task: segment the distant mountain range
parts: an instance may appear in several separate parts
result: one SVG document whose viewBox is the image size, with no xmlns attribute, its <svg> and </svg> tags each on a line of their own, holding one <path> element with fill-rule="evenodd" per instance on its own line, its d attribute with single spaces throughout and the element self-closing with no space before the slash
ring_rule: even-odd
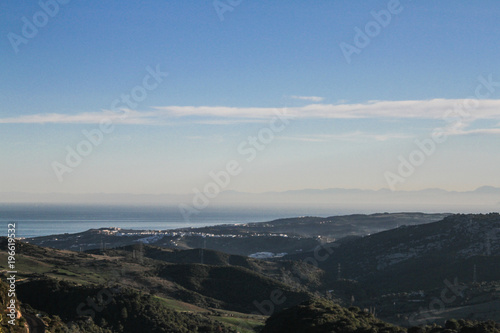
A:
<svg viewBox="0 0 500 333">
<path fill-rule="evenodd" d="M 233 206 L 237 207 L 290 208 L 306 207 L 313 209 L 342 209 L 343 213 L 350 212 L 410 211 L 441 212 L 445 211 L 456 212 L 487 212 L 500 210 L 500 187 L 484 186 L 472 191 L 449 191 L 435 188 L 413 191 L 390 191 L 389 189 L 371 190 L 334 188 L 326 189 L 307 189 L 278 192 L 251 193 L 232 191 L 224 191 L 212 198 L 205 197 L 211 208 Z M 135 194 L 101 193 L 79 194 L 57 193 L 42 194 L 13 192 L 0 192 L 0 203 L 47 203 L 78 204 L 126 204 L 175 206 L 181 203 L 194 208 L 193 201 L 197 198 L 195 194 Z"/>
</svg>

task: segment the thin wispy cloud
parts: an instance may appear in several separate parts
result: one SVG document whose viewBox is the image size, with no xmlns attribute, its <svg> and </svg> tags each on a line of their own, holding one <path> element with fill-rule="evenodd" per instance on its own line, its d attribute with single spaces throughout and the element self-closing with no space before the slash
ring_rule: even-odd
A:
<svg viewBox="0 0 500 333">
<path fill-rule="evenodd" d="M 467 130 L 461 133 L 455 135 L 471 135 L 475 134 L 480 135 L 500 135 L 500 128 L 492 128 L 488 129 L 483 129 Z"/>
<path fill-rule="evenodd" d="M 467 110 L 463 107 L 465 101 L 457 99 L 435 99 L 420 101 L 416 100 L 400 101 L 370 101 L 366 103 L 348 104 L 311 104 L 299 107 L 268 108 L 248 107 L 204 106 L 157 106 L 147 111 L 125 110 L 118 112 L 107 110 L 74 114 L 60 114 L 56 113 L 25 115 L 0 119 L 0 124 L 44 124 L 48 123 L 65 124 L 85 124 L 100 123 L 105 118 L 117 124 L 148 125 L 167 124 L 172 121 L 177 121 L 184 118 L 188 121 L 209 124 L 231 124 L 245 122 L 254 122 L 271 119 L 278 116 L 287 116 L 298 119 L 423 119 L 447 120 L 449 122 L 461 117 L 471 121 L 481 119 L 500 119 L 500 100 L 477 100 L 473 109 Z"/>
<path fill-rule="evenodd" d="M 320 102 L 324 100 L 325 99 L 324 97 L 314 96 L 301 96 L 293 95 L 289 98 L 300 100 L 304 100 L 314 102 Z"/>
<path fill-rule="evenodd" d="M 100 122 L 108 120 L 114 123 L 127 124 L 150 124 L 152 118 L 157 118 L 156 114 L 149 112 L 141 112 L 130 110 L 121 110 L 121 112 L 117 112 L 106 110 L 99 112 L 88 112 L 76 114 L 62 114 L 54 113 L 42 114 L 24 115 L 16 117 L 0 118 L 0 124 L 71 124 L 99 124 Z"/>
<path fill-rule="evenodd" d="M 448 136 L 455 136 L 476 135 L 500 135 L 500 127 L 488 128 L 480 128 L 470 129 L 470 128 L 474 122 L 471 118 L 468 120 L 461 120 L 450 124 L 444 128 L 443 133 Z"/>
<path fill-rule="evenodd" d="M 214 119 L 210 120 L 198 120 L 193 122 L 195 123 L 205 125 L 231 125 L 247 123 L 264 123 L 268 120 L 264 119 Z"/>
<path fill-rule="evenodd" d="M 292 141 L 311 142 L 318 142 L 341 141 L 361 141 L 366 140 L 385 141 L 393 139 L 403 139 L 412 138 L 413 136 L 408 134 L 394 133 L 383 134 L 369 133 L 361 131 L 356 131 L 352 132 L 343 133 L 335 134 L 315 134 L 292 136 L 288 136 L 280 137 L 279 139 Z"/>
</svg>

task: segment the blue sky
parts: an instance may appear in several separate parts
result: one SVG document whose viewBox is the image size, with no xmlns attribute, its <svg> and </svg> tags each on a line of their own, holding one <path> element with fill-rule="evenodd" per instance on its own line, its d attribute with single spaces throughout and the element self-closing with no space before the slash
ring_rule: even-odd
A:
<svg viewBox="0 0 500 333">
<path fill-rule="evenodd" d="M 208 173 L 222 170 L 234 159 L 242 169 L 223 189 L 252 192 L 279 191 L 308 188 L 346 188 L 412 190 L 437 187 L 450 190 L 471 190 L 483 185 L 500 186 L 498 140 L 500 133 L 500 44 L 498 38 L 500 6 L 497 1 L 295 1 L 144 1 L 140 2 L 106 1 L 41 1 L 42 5 L 35 1 L 8 1 L 0 4 L 0 59 L 3 73 L 0 77 L 0 191 L 91 193 L 191 193 L 194 188 L 202 189 L 211 179 Z M 67 163 L 68 150 L 86 149 L 84 131 L 103 134 L 74 167 Z M 356 27 L 365 33 L 372 26 L 368 44 L 346 59 L 340 46 L 344 43 L 355 47 Z M 428 142 L 436 130 L 448 138 L 443 142 L 432 141 L 435 148 L 428 155 L 414 141 Z M 255 151 L 256 157 L 249 162 L 250 137 L 260 137 L 265 139 Z M 401 158 L 414 166 L 410 176 L 400 170 Z M 36 35 L 28 37 L 22 31 L 37 20 Z M 376 22 L 373 13 L 390 13 L 384 24 Z M 137 98 L 128 103 L 113 103 L 134 92 Z M 271 123 L 278 124 L 277 113 L 287 117 L 279 131 Z M 108 133 L 101 132 L 103 119 L 113 126 Z"/>
</svg>

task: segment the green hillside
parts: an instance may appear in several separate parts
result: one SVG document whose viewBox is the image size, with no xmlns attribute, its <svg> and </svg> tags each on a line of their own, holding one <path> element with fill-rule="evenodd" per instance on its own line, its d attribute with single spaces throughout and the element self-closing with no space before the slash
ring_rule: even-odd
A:
<svg viewBox="0 0 500 333">
<path fill-rule="evenodd" d="M 224 325 L 199 314 L 179 312 L 169 309 L 164 303 L 150 295 L 141 293 L 130 289 L 117 286 L 108 287 L 98 286 L 83 286 L 72 283 L 50 279 L 41 279 L 27 282 L 19 285 L 19 297 L 25 302 L 42 311 L 60 316 L 64 321 L 69 322 L 83 318 L 88 321 L 93 321 L 102 328 L 119 333 L 138 332 L 142 331 L 154 333 L 159 332 L 177 332 L 181 333 L 200 332 L 236 332 Z"/>
<path fill-rule="evenodd" d="M 287 332 L 300 333 L 331 333 L 335 332 L 348 333 L 376 333 L 380 332 L 387 333 L 491 333 L 500 333 L 500 324 L 491 321 L 485 322 L 461 320 L 449 320 L 443 326 L 435 325 L 422 326 L 420 327 L 415 326 L 408 329 L 389 324 L 376 318 L 367 311 L 363 311 L 356 307 L 344 308 L 334 303 L 322 300 L 317 300 L 313 301 L 308 301 L 275 314 L 268 319 L 261 333 L 283 333 Z"/>
</svg>

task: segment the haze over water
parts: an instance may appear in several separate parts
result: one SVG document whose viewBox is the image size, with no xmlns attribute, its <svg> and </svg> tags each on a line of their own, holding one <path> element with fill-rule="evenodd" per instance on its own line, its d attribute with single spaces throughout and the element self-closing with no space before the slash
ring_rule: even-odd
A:
<svg viewBox="0 0 500 333">
<path fill-rule="evenodd" d="M 226 208 L 222 209 L 208 209 L 193 217 L 188 221 L 184 220 L 177 207 L 112 206 L 83 205 L 36 205 L 18 204 L 14 205 L 0 204 L 0 225 L 3 230 L 7 230 L 7 224 L 16 221 L 17 237 L 33 237 L 57 234 L 74 233 L 106 227 L 119 227 L 125 229 L 150 230 L 160 230 L 195 227 L 211 225 L 268 221 L 279 218 L 294 216 L 293 213 L 301 214 L 300 210 L 288 212 L 278 209 L 266 209 L 262 210 Z"/>
</svg>

